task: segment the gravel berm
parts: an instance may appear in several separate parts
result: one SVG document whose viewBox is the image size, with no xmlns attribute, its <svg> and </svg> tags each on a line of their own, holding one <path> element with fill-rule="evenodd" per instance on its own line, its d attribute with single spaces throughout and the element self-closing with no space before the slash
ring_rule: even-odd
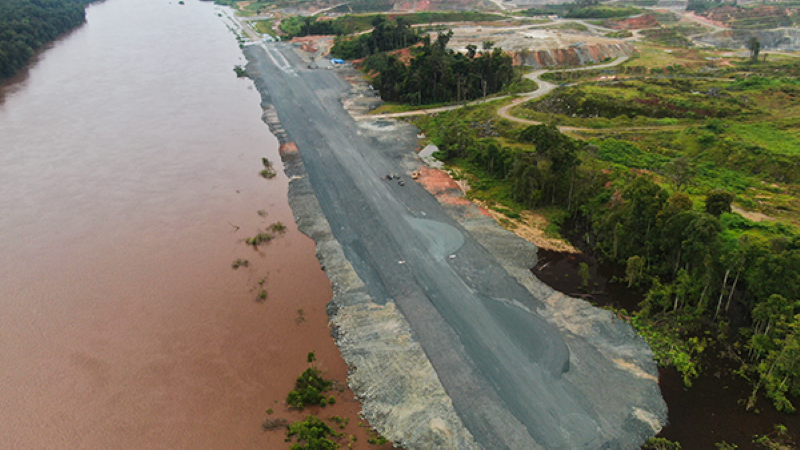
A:
<svg viewBox="0 0 800 450">
<path fill-rule="evenodd" d="M 416 130 L 408 124 L 383 120 L 354 121 L 342 105 L 355 94 L 343 74 L 355 75 L 352 71 L 311 69 L 290 42 L 246 46 L 247 70 L 262 95 L 265 120 L 282 143 L 295 142 L 300 154 L 284 152 L 285 171 L 293 178 L 288 195 L 300 229 L 315 240 L 319 258 L 333 284 L 334 296 L 329 309 L 337 343 L 350 369 L 349 384 L 362 399 L 365 417 L 386 437 L 407 448 L 566 449 L 636 448 L 663 426 L 667 417 L 650 349 L 630 326 L 610 313 L 552 291 L 530 274 L 537 249 L 466 206 L 443 205 L 405 174 L 421 164 L 414 153 Z M 399 180 L 386 174 L 400 174 Z"/>
</svg>

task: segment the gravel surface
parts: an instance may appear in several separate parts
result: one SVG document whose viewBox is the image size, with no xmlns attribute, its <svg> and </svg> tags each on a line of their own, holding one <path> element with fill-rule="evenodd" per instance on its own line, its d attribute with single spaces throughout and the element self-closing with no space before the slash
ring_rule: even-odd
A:
<svg viewBox="0 0 800 450">
<path fill-rule="evenodd" d="M 667 411 L 657 386 L 657 373 L 650 350 L 628 325 L 615 319 L 611 313 L 551 291 L 526 270 L 535 262 L 535 247 L 465 206 L 442 205 L 406 174 L 421 164 L 414 153 L 417 130 L 404 123 L 382 120 L 354 121 L 342 106 L 356 96 L 343 75 L 354 75 L 346 70 L 311 70 L 289 43 L 247 46 L 248 70 L 262 94 L 265 120 L 283 144 L 294 142 L 300 152 L 283 154 L 287 173 L 297 178 L 290 184 L 290 201 L 300 228 L 316 241 L 319 257 L 334 286 L 334 298 L 329 309 L 338 345 L 351 368 L 350 386 L 362 398 L 365 415 L 383 435 L 409 448 L 460 448 L 566 449 L 635 448 L 664 425 Z"/>
</svg>

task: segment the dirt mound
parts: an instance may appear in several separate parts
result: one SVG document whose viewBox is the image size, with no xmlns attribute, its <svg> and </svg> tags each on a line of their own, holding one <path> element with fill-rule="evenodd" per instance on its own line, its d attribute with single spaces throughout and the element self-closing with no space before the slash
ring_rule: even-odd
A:
<svg viewBox="0 0 800 450">
<path fill-rule="evenodd" d="M 635 51 L 634 46 L 626 42 L 621 42 L 614 44 L 604 44 L 573 46 L 568 48 L 561 48 L 533 51 L 523 51 L 512 54 L 515 65 L 526 65 L 539 68 L 543 67 L 558 66 L 577 66 L 605 61 L 610 58 L 615 58 L 632 55 Z"/>
<path fill-rule="evenodd" d="M 608 22 L 608 27 L 615 29 L 633 30 L 638 29 L 653 28 L 660 25 L 658 21 L 650 14 L 617 21 Z"/>
</svg>

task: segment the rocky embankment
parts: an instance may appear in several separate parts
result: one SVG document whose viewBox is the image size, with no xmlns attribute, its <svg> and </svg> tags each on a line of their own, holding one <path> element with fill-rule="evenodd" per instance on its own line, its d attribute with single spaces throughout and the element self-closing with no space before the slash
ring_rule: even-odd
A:
<svg viewBox="0 0 800 450">
<path fill-rule="evenodd" d="M 610 58 L 616 58 L 624 56 L 629 56 L 635 53 L 635 49 L 632 44 L 625 42 L 610 44 L 594 44 L 578 45 L 567 48 L 550 49 L 524 52 L 518 52 L 513 55 L 515 65 L 525 65 L 540 68 L 555 66 L 578 66 L 602 62 Z"/>
</svg>

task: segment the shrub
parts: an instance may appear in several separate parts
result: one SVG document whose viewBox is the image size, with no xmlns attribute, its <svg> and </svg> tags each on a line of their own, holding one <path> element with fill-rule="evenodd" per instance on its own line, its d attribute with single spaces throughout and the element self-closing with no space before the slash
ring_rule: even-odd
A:
<svg viewBox="0 0 800 450">
<path fill-rule="evenodd" d="M 232 263 L 232 267 L 233 269 L 237 269 L 240 267 L 248 267 L 249 265 L 249 261 L 245 259 L 237 259 Z"/>
<path fill-rule="evenodd" d="M 309 414 L 303 422 L 297 422 L 290 424 L 287 428 L 287 440 L 290 441 L 296 436 L 297 442 L 291 446 L 291 450 L 334 450 L 340 447 L 327 437 L 338 437 L 338 434 L 328 425 L 323 420 Z"/>
<path fill-rule="evenodd" d="M 332 381 L 321 378 L 321 371 L 316 368 L 312 367 L 305 370 L 296 380 L 295 389 L 289 393 L 286 400 L 289 405 L 298 408 L 315 405 L 325 406 L 328 402 L 325 397 L 321 394 L 331 389 L 332 385 Z"/>
</svg>

